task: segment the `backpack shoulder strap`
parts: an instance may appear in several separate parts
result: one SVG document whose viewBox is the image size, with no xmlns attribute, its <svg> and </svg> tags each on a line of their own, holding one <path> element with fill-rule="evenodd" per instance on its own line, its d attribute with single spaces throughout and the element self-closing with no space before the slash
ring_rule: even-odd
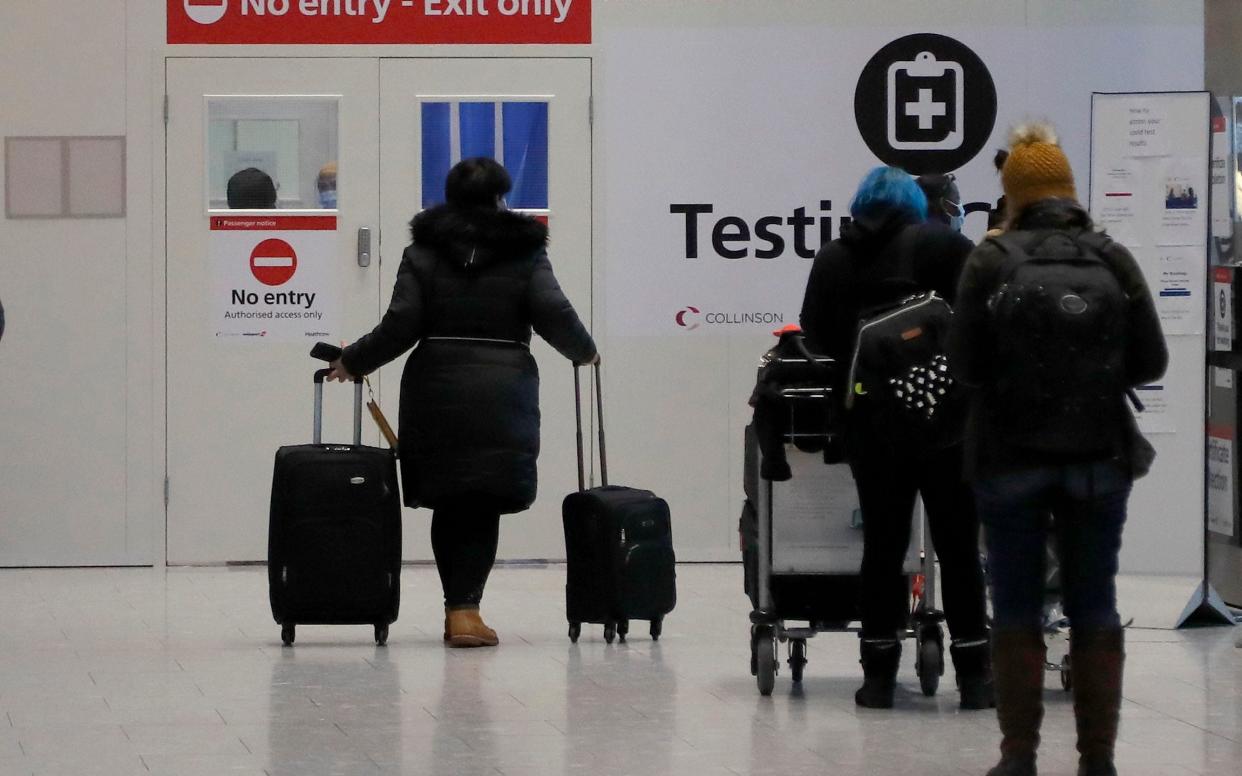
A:
<svg viewBox="0 0 1242 776">
<path fill-rule="evenodd" d="M 1111 248 L 1115 244 L 1111 237 L 1105 233 L 1089 229 L 1085 229 L 1075 235 L 1076 242 L 1081 246 L 1087 247 L 1096 253 L 1100 254 L 1102 258 Z"/>
<path fill-rule="evenodd" d="M 1018 267 L 1030 258 L 1030 250 L 1035 244 L 1033 239 L 1037 233 L 1031 232 L 1005 232 L 996 236 L 988 237 L 984 242 L 998 248 L 1003 257 L 997 269 L 996 276 L 1002 284 L 1008 281 Z"/>
</svg>

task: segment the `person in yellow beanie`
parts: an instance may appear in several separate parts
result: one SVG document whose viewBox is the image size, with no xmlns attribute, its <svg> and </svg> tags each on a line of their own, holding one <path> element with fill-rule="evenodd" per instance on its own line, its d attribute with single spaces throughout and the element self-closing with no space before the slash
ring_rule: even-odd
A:
<svg viewBox="0 0 1242 776">
<path fill-rule="evenodd" d="M 1138 432 L 1126 398 L 1132 388 L 1158 379 L 1167 368 L 1168 355 L 1152 296 L 1132 254 L 1098 230 L 1077 200 L 1072 168 L 1050 125 L 1031 124 L 1015 128 L 1001 173 L 1007 206 L 1005 234 L 986 239 L 969 257 L 959 283 L 947 351 L 956 379 L 974 387 L 966 434 L 966 465 L 986 537 L 994 608 L 993 665 L 1002 759 L 988 776 L 1034 776 L 1041 718 L 1045 652 L 1042 628 L 1046 548 L 1051 533 L 1057 547 L 1070 637 L 1080 776 L 1116 776 L 1113 755 L 1119 720 L 1124 652 L 1114 584 L 1131 483 L 1152 464 L 1153 451 Z"/>
</svg>

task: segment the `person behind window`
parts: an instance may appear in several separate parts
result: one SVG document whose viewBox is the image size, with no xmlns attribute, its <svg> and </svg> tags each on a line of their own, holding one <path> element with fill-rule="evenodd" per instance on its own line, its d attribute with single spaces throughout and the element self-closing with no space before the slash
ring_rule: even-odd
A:
<svg viewBox="0 0 1242 776">
<path fill-rule="evenodd" d="M 276 208 L 277 198 L 276 188 L 271 177 L 259 169 L 251 167 L 241 170 L 230 177 L 227 186 L 227 201 L 229 209 L 244 209 L 263 210 Z"/>
<path fill-rule="evenodd" d="M 992 705 L 983 576 L 978 552 L 978 527 L 971 494 L 961 475 L 961 443 L 932 449 L 894 443 L 889 434 L 892 406 L 862 398 L 845 412 L 845 451 L 855 479 L 864 519 L 860 650 L 865 682 L 854 696 L 859 707 L 892 708 L 901 652 L 900 634 L 906 631 L 911 591 L 902 567 L 909 545 L 916 494 L 922 496 L 943 575 L 944 607 L 953 642 L 950 649 L 957 674 L 962 709 L 983 709 Z M 850 207 L 852 222 L 841 229 L 841 237 L 821 247 L 811 268 L 800 319 L 811 350 L 833 357 L 840 365 L 849 365 L 860 318 L 879 305 L 890 304 L 909 294 L 909 287 L 936 292 L 952 303 L 960 270 L 974 243 L 940 224 L 926 224 L 927 197 L 907 172 L 893 167 L 877 167 L 862 180 Z M 836 387 L 840 402 L 852 387 L 847 385 L 848 369 L 841 369 Z"/>
<path fill-rule="evenodd" d="M 316 182 L 319 206 L 324 209 L 337 209 L 338 205 L 337 192 L 337 162 L 330 162 L 322 167 L 318 174 Z"/>
<path fill-rule="evenodd" d="M 404 503 L 433 509 L 431 541 L 444 592 L 446 610 L 444 639 L 453 647 L 495 646 L 499 637 L 480 617 L 479 606 L 496 555 L 500 516 L 525 511 L 536 498 L 536 461 L 540 445 L 539 375 L 529 345 L 533 330 L 574 363 L 598 363 L 599 355 L 594 341 L 558 284 L 547 255 L 547 226 L 532 218 L 505 209 L 501 203 L 513 184 L 507 170 L 490 158 L 465 159 L 449 171 L 446 183 L 447 203 L 422 212 L 412 220 L 412 243 L 404 252 L 390 306 L 375 329 L 344 349 L 328 378 L 344 380 L 370 373 L 417 345 L 406 363 L 401 382 L 399 433 Z"/>
</svg>

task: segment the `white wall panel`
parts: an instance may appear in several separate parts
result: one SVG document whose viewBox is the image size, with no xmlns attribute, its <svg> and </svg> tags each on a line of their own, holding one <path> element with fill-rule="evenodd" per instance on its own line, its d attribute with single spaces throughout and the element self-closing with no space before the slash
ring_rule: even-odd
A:
<svg viewBox="0 0 1242 776">
<path fill-rule="evenodd" d="M 0 437 L 6 441 L 0 479 L 0 565 L 117 564 L 151 560 L 131 554 L 128 535 L 133 526 L 126 511 L 127 284 L 126 221 L 112 220 L 5 221 L 0 232 L 0 290 L 6 307 L 7 327 L 0 351 Z M 121 0 L 64 4 L 17 0 L 0 6 L 0 74 L 0 135 L 125 135 L 126 126 L 126 4 Z M 156 516 L 148 509 L 138 519 L 144 533 Z"/>
</svg>

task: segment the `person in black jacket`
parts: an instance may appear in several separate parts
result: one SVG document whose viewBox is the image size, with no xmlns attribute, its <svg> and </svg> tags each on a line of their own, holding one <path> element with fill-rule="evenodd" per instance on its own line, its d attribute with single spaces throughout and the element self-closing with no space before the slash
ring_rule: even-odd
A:
<svg viewBox="0 0 1242 776">
<path fill-rule="evenodd" d="M 978 552 L 978 527 L 971 494 L 961 475 L 961 445 L 931 450 L 898 445 L 886 434 L 887 423 L 865 400 L 846 411 L 845 449 L 858 489 L 864 525 L 862 625 L 860 649 L 865 681 L 854 697 L 859 706 L 882 708 L 892 707 L 901 652 L 899 637 L 908 622 L 910 589 L 902 570 L 909 543 L 916 495 L 922 495 L 943 574 L 944 606 L 953 641 L 951 649 L 964 709 L 980 709 L 992 706 L 983 577 Z M 973 245 L 969 239 L 939 223 L 925 223 L 927 200 L 913 179 L 901 169 L 881 166 L 865 176 L 851 205 L 852 222 L 842 228 L 841 237 L 822 247 L 812 265 L 800 319 L 811 349 L 849 365 L 860 317 L 876 306 L 895 301 L 914 289 L 937 292 L 952 303 L 960 270 Z M 844 397 L 850 389 L 845 368 L 838 371 L 837 395 Z"/>
<path fill-rule="evenodd" d="M 1081 776 L 1114 776 L 1113 754 L 1121 698 L 1123 633 L 1116 607 L 1115 575 L 1131 483 L 1151 465 L 1151 448 L 1138 433 L 1123 390 L 1159 379 L 1167 367 L 1168 354 L 1153 300 L 1133 255 L 1093 229 L 1090 217 L 1077 202 L 1071 168 L 1050 127 L 1035 125 L 1015 130 L 1001 176 L 1011 217 L 1004 236 L 989 238 L 972 253 L 961 278 L 949 342 L 950 359 L 957 379 L 975 386 L 967 429 L 966 458 L 987 540 L 994 609 L 993 659 L 1003 757 L 990 776 L 1032 776 L 1039 739 L 1045 653 L 1042 628 L 1046 546 L 1050 531 L 1056 538 L 1070 638 Z M 1068 258 L 1078 266 L 1095 265 L 1116 299 L 1117 338 L 1081 336 L 1075 341 L 1053 343 L 1057 358 L 1043 361 L 1011 358 L 1016 342 L 1043 327 L 1006 328 L 1006 311 L 1031 305 L 1040 292 L 1013 294 L 1018 270 L 1034 254 L 1041 259 L 1028 273 Z M 1082 290 L 1062 295 L 1051 310 L 1063 309 L 1069 318 L 1088 314 L 1101 297 Z M 1104 342 L 1115 358 L 1081 356 L 1090 342 Z M 1082 364 L 1070 378 L 1062 379 L 1056 362 Z M 1046 372 L 1058 396 L 1037 389 Z M 1112 386 L 1112 392 L 1096 392 L 1097 385 Z M 1121 375 L 1108 370 L 1117 361 Z"/>
<path fill-rule="evenodd" d="M 479 605 L 497 550 L 500 515 L 521 512 L 535 501 L 540 438 L 539 375 L 529 347 L 532 329 L 575 363 L 597 363 L 597 347 L 555 278 L 546 250 L 547 227 L 534 219 L 505 209 L 502 197 L 512 188 L 509 174 L 494 160 L 478 158 L 462 161 L 449 172 L 446 184 L 447 203 L 419 213 L 411 223 L 413 242 L 404 252 L 390 306 L 375 330 L 344 349 L 329 378 L 345 380 L 372 372 L 415 346 L 402 375 L 399 414 L 400 457 L 405 504 L 433 508 L 431 539 L 446 602 L 445 639 L 453 646 L 494 646 L 499 638 L 480 618 Z"/>
</svg>

